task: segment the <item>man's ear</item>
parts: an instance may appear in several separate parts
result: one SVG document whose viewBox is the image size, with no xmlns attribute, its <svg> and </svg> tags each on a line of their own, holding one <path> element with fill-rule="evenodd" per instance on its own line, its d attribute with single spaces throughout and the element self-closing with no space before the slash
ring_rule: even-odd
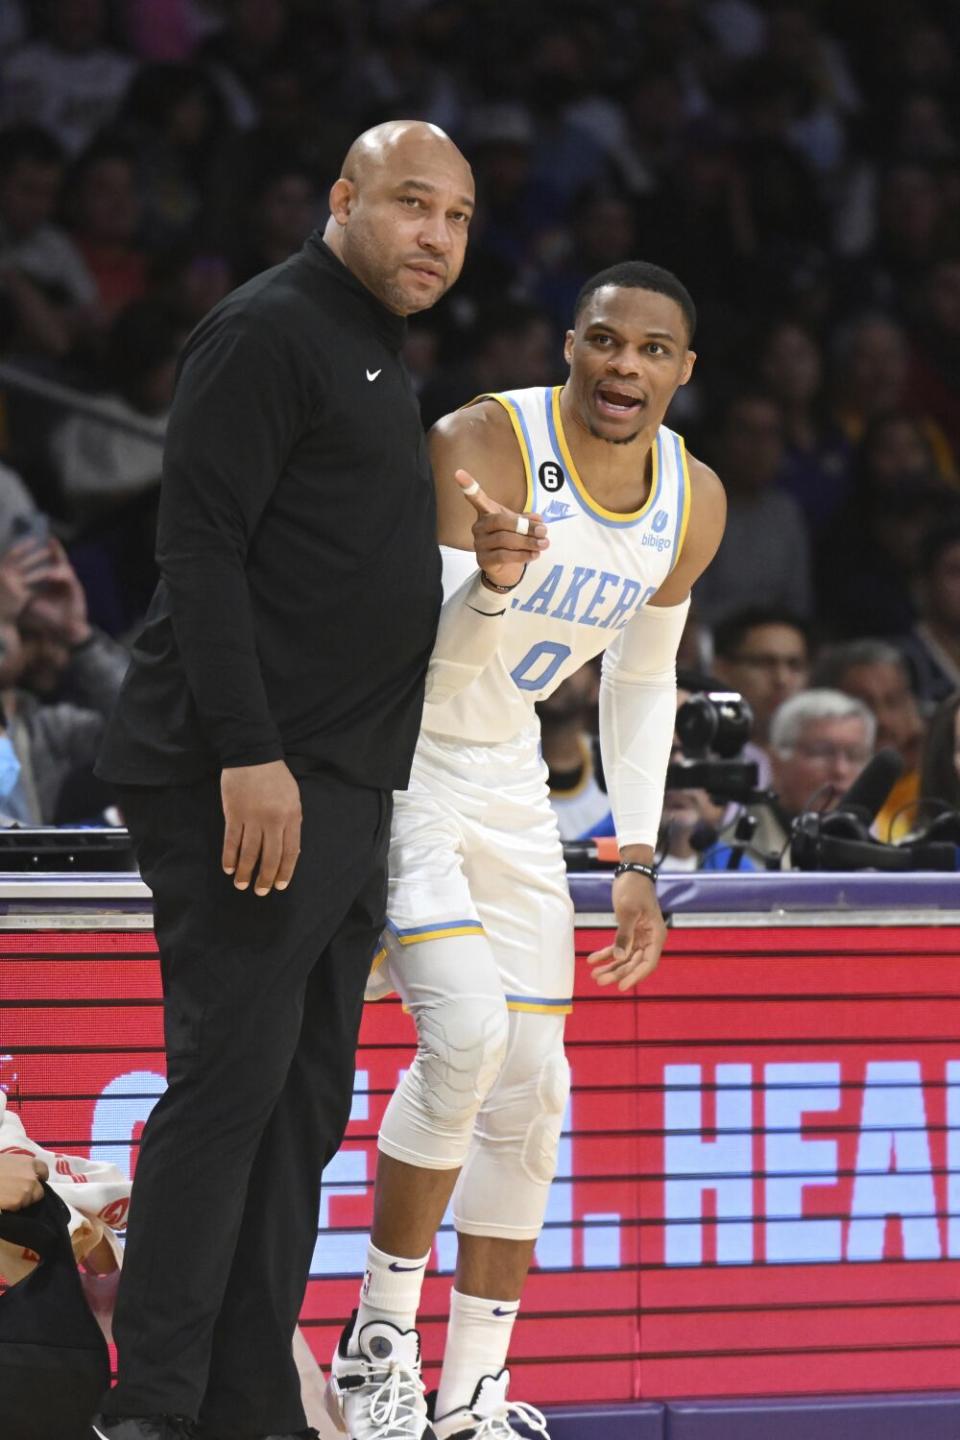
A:
<svg viewBox="0 0 960 1440">
<path fill-rule="evenodd" d="M 563 352 L 565 361 L 569 366 L 572 362 L 572 356 L 575 334 L 575 330 L 568 330 L 565 335 Z"/>
<path fill-rule="evenodd" d="M 688 348 L 686 355 L 679 384 L 681 386 L 687 384 L 692 374 L 697 357 L 696 353 Z"/>
<path fill-rule="evenodd" d="M 353 182 L 344 177 L 340 177 L 334 184 L 330 191 L 329 200 L 330 214 L 340 226 L 345 225 L 348 219 L 356 197 L 356 188 Z"/>
</svg>

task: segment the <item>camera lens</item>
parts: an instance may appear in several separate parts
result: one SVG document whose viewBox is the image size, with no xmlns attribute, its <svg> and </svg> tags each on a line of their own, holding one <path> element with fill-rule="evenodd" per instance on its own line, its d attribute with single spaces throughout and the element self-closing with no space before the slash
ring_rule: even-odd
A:
<svg viewBox="0 0 960 1440">
<path fill-rule="evenodd" d="M 694 695 L 677 710 L 676 731 L 685 754 L 689 756 L 704 756 L 710 753 L 720 758 L 732 758 L 740 752 L 750 735 L 753 719 L 751 708 L 742 696 L 734 692 L 713 692 Z"/>
</svg>

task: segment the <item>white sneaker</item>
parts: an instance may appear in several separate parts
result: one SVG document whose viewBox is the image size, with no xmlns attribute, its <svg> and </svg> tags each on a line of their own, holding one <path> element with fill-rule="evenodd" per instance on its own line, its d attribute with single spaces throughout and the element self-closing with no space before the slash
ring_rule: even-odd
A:
<svg viewBox="0 0 960 1440">
<path fill-rule="evenodd" d="M 549 1438 L 545 1416 L 533 1406 L 522 1402 L 511 1402 L 506 1398 L 511 1376 L 507 1369 L 502 1369 L 497 1376 L 485 1376 L 479 1382 L 470 1406 L 459 1408 L 433 1420 L 436 1440 L 515 1440 L 518 1435 L 529 1434 Z M 513 1422 L 518 1421 L 523 1428 L 517 1429 Z"/>
<path fill-rule="evenodd" d="M 347 1323 L 333 1358 L 325 1398 L 326 1407 L 334 1424 L 352 1440 L 436 1440 L 428 1420 L 424 1389 L 420 1374 L 421 1363 L 419 1334 L 414 1328 L 404 1332 L 388 1322 L 371 1322 L 363 1326 L 355 1342 L 360 1354 L 348 1354 L 356 1316 Z"/>
</svg>

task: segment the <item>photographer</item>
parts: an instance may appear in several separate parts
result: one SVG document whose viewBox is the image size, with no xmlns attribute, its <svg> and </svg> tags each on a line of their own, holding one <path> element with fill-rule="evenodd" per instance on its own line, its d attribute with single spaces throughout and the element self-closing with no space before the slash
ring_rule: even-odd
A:
<svg viewBox="0 0 960 1440">
<path fill-rule="evenodd" d="M 678 770 L 687 760 L 683 737 L 689 736 L 689 724 L 684 723 L 690 712 L 681 713 L 694 696 L 708 697 L 720 687 L 712 678 L 678 670 L 677 690 L 678 730 L 674 735 L 662 814 L 658 863 L 660 871 L 677 872 L 727 868 L 732 852 L 730 845 L 720 838 L 720 832 L 725 823 L 730 831 L 740 810 L 738 806 L 712 793 L 701 785 L 683 785 L 675 783 Z M 755 862 L 743 854 L 737 868 L 757 869 Z M 724 762 L 708 759 L 708 764 L 719 774 Z M 748 717 L 744 715 L 743 734 L 747 733 Z"/>
</svg>

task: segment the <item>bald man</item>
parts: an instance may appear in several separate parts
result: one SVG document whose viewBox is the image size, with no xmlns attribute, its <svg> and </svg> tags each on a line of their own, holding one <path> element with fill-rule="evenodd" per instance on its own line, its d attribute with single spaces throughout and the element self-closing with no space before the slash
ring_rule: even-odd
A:
<svg viewBox="0 0 960 1440">
<path fill-rule="evenodd" d="M 407 785 L 441 599 L 434 492 L 418 408 L 401 356 L 406 316 L 434 305 L 460 273 L 474 198 L 470 167 L 442 131 L 419 122 L 394 122 L 369 131 L 353 144 L 330 194 L 330 224 L 294 257 L 234 291 L 199 324 L 182 355 L 166 445 L 158 534 L 159 583 L 102 751 L 99 773 L 117 786 L 144 878 L 153 892 L 163 982 L 168 1088 L 149 1117 L 140 1150 L 115 1328 L 120 1380 L 93 1421 L 93 1440 L 182 1440 L 199 1418 L 205 1440 L 287 1440 L 307 1433 L 291 1345 L 316 1236 L 321 1171 L 339 1147 L 348 1118 L 364 985 L 384 919 L 391 792 Z"/>
</svg>

